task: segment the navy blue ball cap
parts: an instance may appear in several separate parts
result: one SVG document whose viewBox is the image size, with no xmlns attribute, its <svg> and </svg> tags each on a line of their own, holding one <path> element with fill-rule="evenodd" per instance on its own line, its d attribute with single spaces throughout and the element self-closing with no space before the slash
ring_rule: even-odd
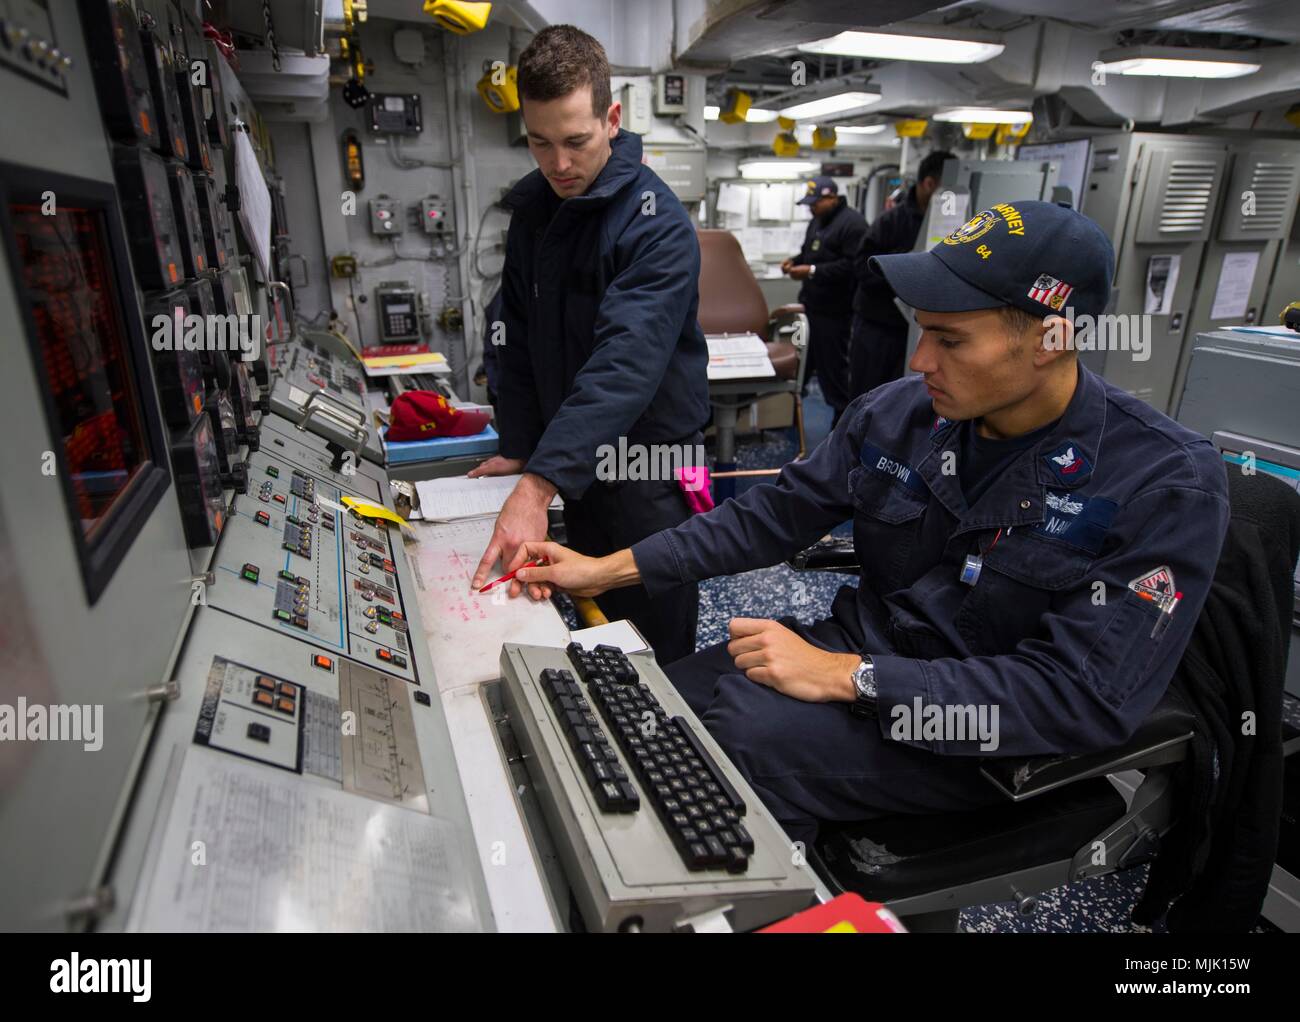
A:
<svg viewBox="0 0 1300 1022">
<path fill-rule="evenodd" d="M 817 176 L 807 182 L 807 194 L 799 200 L 797 204 L 810 206 L 823 197 L 838 195 L 838 184 L 831 176 Z"/>
<path fill-rule="evenodd" d="M 936 312 L 958 312 L 1012 306 L 1039 317 L 1067 313 L 1095 316 L 1104 313 L 1109 300 L 1115 264 L 1113 245 L 1096 223 L 1066 205 L 1026 200 L 999 204 L 975 216 L 928 251 L 871 257 L 869 267 L 883 275 L 901 300 L 914 309 Z"/>
</svg>

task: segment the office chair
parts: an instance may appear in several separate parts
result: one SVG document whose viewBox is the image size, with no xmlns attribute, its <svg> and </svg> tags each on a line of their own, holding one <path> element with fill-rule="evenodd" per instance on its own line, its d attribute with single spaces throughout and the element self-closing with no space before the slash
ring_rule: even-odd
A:
<svg viewBox="0 0 1300 1022">
<path fill-rule="evenodd" d="M 1116 749 L 1077 755 L 985 759 L 980 772 L 1006 799 L 1000 805 L 966 813 L 885 816 L 851 823 L 824 822 L 807 861 L 836 895 L 850 891 L 886 904 L 914 931 L 954 931 L 961 907 L 1012 900 L 1020 914 L 1028 917 L 1036 908 L 1038 894 L 1065 884 L 1137 865 L 1153 858 L 1174 822 L 1174 782 L 1197 723 L 1193 709 L 1171 688 L 1151 715 L 1127 742 Z M 794 569 L 859 573 L 851 542 L 829 537 L 786 562 Z M 1231 516 L 1238 518 L 1244 504 L 1235 498 L 1249 486 L 1256 496 L 1279 504 L 1296 501 L 1296 493 L 1263 476 L 1247 481 L 1235 480 Z M 1127 803 L 1107 777 L 1125 771 L 1141 771 L 1144 777 Z M 1290 569 L 1277 575 L 1287 584 L 1286 601 L 1290 600 Z"/>
<path fill-rule="evenodd" d="M 785 305 L 770 311 L 736 238 L 727 230 L 699 229 L 698 234 L 701 253 L 698 319 L 705 335 L 754 333 L 765 341 L 777 376 L 750 380 L 718 380 L 708 384 L 717 439 L 714 479 L 720 480 L 714 491 L 718 501 L 734 494 L 735 475 L 774 475 L 779 469 L 735 473 L 735 430 L 740 410 L 760 398 L 775 393 L 790 393 L 793 397 L 800 458 L 806 453 L 801 398 L 807 359 L 808 321 L 800 304 Z"/>
</svg>

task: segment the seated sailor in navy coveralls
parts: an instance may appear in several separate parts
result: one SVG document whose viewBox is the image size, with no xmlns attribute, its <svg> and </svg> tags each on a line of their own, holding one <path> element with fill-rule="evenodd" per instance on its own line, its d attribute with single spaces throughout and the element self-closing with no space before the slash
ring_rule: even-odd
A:
<svg viewBox="0 0 1300 1022">
<path fill-rule="evenodd" d="M 1094 222 L 1061 205 L 1023 200 L 985 210 L 928 252 L 876 257 L 874 261 L 923 329 L 907 378 L 879 387 L 851 403 L 832 434 L 805 459 L 785 466 L 777 480 L 605 558 L 587 558 L 552 543 L 530 543 L 517 559 L 546 557 L 551 563 L 519 573 L 583 595 L 638 582 L 654 595 L 697 580 L 777 564 L 850 519 L 861 573 L 859 585 L 840 588 L 827 619 L 812 623 L 734 618 L 730 640 L 675 662 L 665 672 L 795 840 L 811 840 L 819 821 L 972 809 L 999 798 L 979 773 L 980 757 L 1088 752 L 1121 745 L 1153 710 L 1167 687 L 1208 591 L 1228 521 L 1225 470 L 1211 443 L 1079 365 L 1071 339 L 1104 311 L 1114 267 L 1113 247 Z"/>
</svg>

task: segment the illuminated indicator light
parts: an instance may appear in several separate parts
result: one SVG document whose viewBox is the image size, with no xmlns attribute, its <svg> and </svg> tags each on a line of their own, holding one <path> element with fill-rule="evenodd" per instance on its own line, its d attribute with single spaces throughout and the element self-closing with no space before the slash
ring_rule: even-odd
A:
<svg viewBox="0 0 1300 1022">
<path fill-rule="evenodd" d="M 274 699 L 270 693 L 258 691 L 254 696 L 254 700 L 257 704 L 268 707 L 273 705 Z"/>
<path fill-rule="evenodd" d="M 276 709 L 281 712 L 291 715 L 295 712 L 295 703 L 293 699 L 281 698 L 276 703 Z"/>
<path fill-rule="evenodd" d="M 202 395 L 196 392 L 192 397 L 192 404 L 196 414 L 202 411 Z"/>
<path fill-rule="evenodd" d="M 256 684 L 258 688 L 270 691 L 274 691 L 276 687 L 275 681 L 268 677 L 260 675 L 256 678 Z"/>
<path fill-rule="evenodd" d="M 176 282 L 179 278 L 175 263 L 169 263 L 168 266 L 169 275 L 172 282 Z"/>
<path fill-rule="evenodd" d="M 291 622 L 292 615 L 287 611 L 282 609 L 278 609 L 273 613 L 276 619 L 283 622 Z"/>
<path fill-rule="evenodd" d="M 333 661 L 328 657 L 318 654 L 313 657 L 313 662 L 314 666 L 320 669 L 328 671 L 332 671 L 333 665 Z"/>
<path fill-rule="evenodd" d="M 141 110 L 140 115 L 140 121 L 143 132 L 147 135 L 151 133 L 150 126 L 150 121 L 147 112 Z"/>
<path fill-rule="evenodd" d="M 217 532 L 219 532 L 223 529 L 224 517 L 222 511 L 217 511 L 214 515 L 214 520 Z"/>
</svg>

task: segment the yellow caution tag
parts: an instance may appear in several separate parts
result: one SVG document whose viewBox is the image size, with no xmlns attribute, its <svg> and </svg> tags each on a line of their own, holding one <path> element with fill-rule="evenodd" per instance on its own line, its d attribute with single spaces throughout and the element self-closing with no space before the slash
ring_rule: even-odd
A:
<svg viewBox="0 0 1300 1022">
<path fill-rule="evenodd" d="M 394 522 L 400 526 L 413 530 L 409 523 L 394 512 L 381 505 L 377 505 L 369 502 L 357 500 L 347 495 L 340 495 L 342 503 L 364 517 L 381 519 Z"/>
</svg>

